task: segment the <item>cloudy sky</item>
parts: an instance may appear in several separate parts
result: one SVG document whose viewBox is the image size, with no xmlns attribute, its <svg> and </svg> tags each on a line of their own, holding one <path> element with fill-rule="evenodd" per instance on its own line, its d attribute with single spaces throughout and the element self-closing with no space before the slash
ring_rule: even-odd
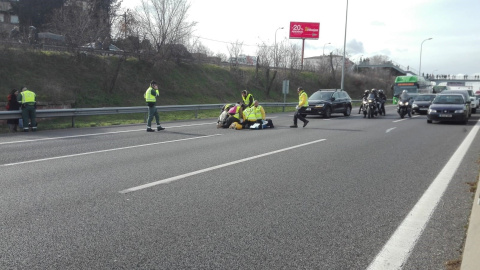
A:
<svg viewBox="0 0 480 270">
<path fill-rule="evenodd" d="M 421 73 L 480 75 L 480 0 L 405 0 L 401 1 L 381 0 L 349 0 L 346 37 L 346 50 L 351 60 L 356 61 L 361 57 L 365 58 L 380 55 L 386 56 L 395 63 L 414 71 L 418 71 L 420 67 L 420 53 L 421 47 Z M 320 37 L 316 40 L 305 40 L 304 58 L 322 55 L 325 47 L 325 54 L 343 49 L 347 8 L 347 0 L 297 0 L 289 1 L 267 0 L 244 0 L 240 1 L 218 0 L 189 0 L 190 8 L 188 15 L 189 20 L 197 22 L 195 33 L 203 44 L 215 53 L 228 53 L 227 47 L 229 42 L 243 42 L 243 52 L 248 55 L 256 55 L 257 45 L 263 43 L 272 44 L 284 41 L 301 45 L 303 41 L 296 39 L 289 39 L 289 30 L 290 22 L 320 22 Z M 123 0 L 125 7 L 132 8 L 139 4 L 141 0 Z"/>
</svg>

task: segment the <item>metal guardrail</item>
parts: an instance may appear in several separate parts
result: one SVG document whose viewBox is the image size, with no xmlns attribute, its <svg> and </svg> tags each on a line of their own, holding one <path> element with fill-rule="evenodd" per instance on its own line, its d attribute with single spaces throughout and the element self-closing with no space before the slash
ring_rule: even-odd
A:
<svg viewBox="0 0 480 270">
<path fill-rule="evenodd" d="M 72 127 L 75 127 L 75 117 L 80 116 L 110 115 L 115 114 L 143 113 L 148 114 L 148 106 L 137 106 L 135 107 L 114 107 L 92 108 L 62 109 L 40 109 L 36 111 L 36 118 L 43 118 L 66 117 L 72 117 Z M 181 105 L 157 106 L 157 110 L 161 112 L 188 111 L 195 111 L 195 118 L 198 118 L 198 110 L 207 110 L 216 109 L 220 110 L 225 104 L 205 104 L 201 105 Z M 0 111 L 0 120 L 4 120 L 17 118 L 21 118 L 21 111 Z M 284 112 L 286 107 L 293 107 L 297 105 L 297 103 L 277 103 L 274 102 L 270 103 L 261 103 L 262 106 L 267 107 L 283 107 Z"/>
</svg>

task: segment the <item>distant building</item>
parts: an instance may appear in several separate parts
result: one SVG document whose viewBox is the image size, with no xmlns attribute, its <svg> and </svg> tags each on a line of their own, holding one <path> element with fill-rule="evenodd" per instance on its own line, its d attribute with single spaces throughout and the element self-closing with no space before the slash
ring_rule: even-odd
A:
<svg viewBox="0 0 480 270">
<path fill-rule="evenodd" d="M 310 71 L 318 71 L 327 70 L 331 69 L 332 64 L 335 70 L 342 70 L 342 65 L 343 55 L 332 55 L 330 61 L 330 55 L 325 55 L 323 56 L 319 56 L 304 58 L 303 65 L 304 65 L 303 69 Z M 350 59 L 346 58 L 345 61 L 345 70 L 351 70 L 355 65 Z"/>
<path fill-rule="evenodd" d="M 19 19 L 18 15 L 14 14 L 13 14 L 11 2 L 16 2 L 19 0 L 0 0 L 0 32 L 1 32 L 8 35 L 12 29 L 16 26 L 19 26 Z"/>
<path fill-rule="evenodd" d="M 208 63 L 220 64 L 221 62 L 221 58 L 219 57 L 210 57 L 203 53 L 191 53 L 192 56 L 196 61 Z"/>
<path fill-rule="evenodd" d="M 238 58 L 232 57 L 229 58 L 228 62 L 231 63 L 245 65 L 251 65 L 255 66 L 257 63 L 257 58 L 256 56 L 240 55 L 239 54 Z"/>
<path fill-rule="evenodd" d="M 66 6 L 75 6 L 81 8 L 83 10 L 87 10 L 89 6 L 88 3 L 88 1 L 76 0 L 66 0 L 64 4 Z"/>
</svg>

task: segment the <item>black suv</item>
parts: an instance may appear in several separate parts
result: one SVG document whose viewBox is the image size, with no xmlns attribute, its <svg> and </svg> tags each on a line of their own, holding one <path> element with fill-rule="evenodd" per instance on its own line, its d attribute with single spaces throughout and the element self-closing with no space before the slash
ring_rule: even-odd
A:
<svg viewBox="0 0 480 270">
<path fill-rule="evenodd" d="M 351 114 L 352 106 L 351 99 L 347 92 L 339 89 L 326 89 L 324 90 L 319 90 L 312 94 L 308 99 L 309 106 L 307 107 L 304 115 L 323 115 L 324 118 L 329 118 L 332 113 L 342 113 L 346 116 L 349 116 Z"/>
</svg>

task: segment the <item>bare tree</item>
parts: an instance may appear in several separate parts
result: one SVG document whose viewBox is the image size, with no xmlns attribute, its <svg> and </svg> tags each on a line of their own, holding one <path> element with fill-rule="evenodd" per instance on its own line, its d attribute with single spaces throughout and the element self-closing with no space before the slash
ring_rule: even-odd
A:
<svg viewBox="0 0 480 270">
<path fill-rule="evenodd" d="M 187 22 L 188 16 L 187 16 L 190 5 L 186 0 L 141 0 L 141 6 L 138 10 L 138 15 L 146 37 L 153 43 L 158 53 L 163 57 L 168 59 L 172 57 L 172 51 L 176 47 L 171 45 L 186 45 L 192 34 L 193 28 L 196 24 L 196 22 Z"/>
<path fill-rule="evenodd" d="M 300 69 L 301 65 L 301 47 L 296 44 L 290 44 L 287 48 L 286 46 L 285 55 L 285 62 L 287 67 L 291 70 L 295 70 Z"/>
<path fill-rule="evenodd" d="M 113 38 L 122 49 L 133 52 L 138 53 L 142 52 L 147 53 L 152 51 L 152 47 L 150 41 L 146 37 L 144 33 L 142 24 L 139 20 L 139 16 L 133 11 L 129 10 L 125 10 L 121 16 L 117 16 L 117 21 L 115 21 L 114 26 L 112 30 L 112 34 Z"/>
<path fill-rule="evenodd" d="M 80 46 L 93 41 L 99 38 L 103 39 L 110 36 L 110 29 L 120 3 L 117 3 L 117 0 L 91 0 L 86 1 L 86 5 L 76 5 L 73 1 L 70 5 L 66 5 L 61 8 L 55 10 L 52 15 L 50 22 L 47 26 L 48 31 L 65 35 L 68 46 L 75 47 Z"/>
<path fill-rule="evenodd" d="M 227 55 L 223 53 L 219 53 L 221 52 L 217 53 L 213 56 L 220 58 L 221 61 L 223 62 L 227 61 Z"/>
<path fill-rule="evenodd" d="M 272 68 L 271 70 L 271 65 L 274 60 L 274 47 L 268 45 L 264 43 L 258 48 L 257 53 L 258 58 L 257 63 L 257 68 L 256 75 L 257 79 L 264 88 L 266 95 L 269 96 L 273 83 L 277 75 L 277 70 L 273 70 L 273 74 L 271 74 Z M 260 76 L 261 73 L 264 76 Z"/>
<path fill-rule="evenodd" d="M 391 61 L 388 56 L 382 55 L 376 55 L 369 58 L 369 64 L 374 65 L 384 64 L 387 63 L 391 62 Z"/>
<path fill-rule="evenodd" d="M 243 42 L 241 42 L 237 40 L 237 41 L 226 46 L 230 56 L 230 67 L 234 69 L 235 69 L 238 67 L 239 61 L 239 56 L 242 54 L 243 50 Z"/>
<path fill-rule="evenodd" d="M 194 44 L 193 45 L 189 50 L 190 52 L 195 53 L 199 53 L 203 54 L 207 56 L 213 56 L 213 52 L 207 47 L 199 41 Z"/>
</svg>

